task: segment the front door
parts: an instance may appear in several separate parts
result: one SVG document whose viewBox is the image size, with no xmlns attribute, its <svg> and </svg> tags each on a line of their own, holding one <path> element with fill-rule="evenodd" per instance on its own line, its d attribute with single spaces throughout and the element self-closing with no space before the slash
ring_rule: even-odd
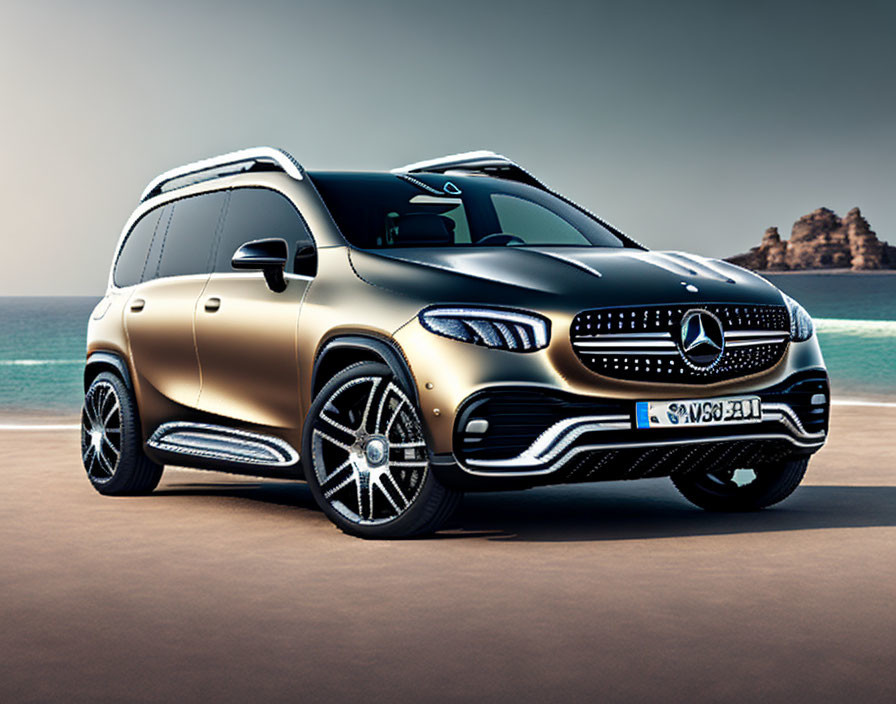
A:
<svg viewBox="0 0 896 704">
<path fill-rule="evenodd" d="M 301 303 L 312 276 L 296 274 L 292 263 L 298 250 L 311 244 L 311 237 L 303 220 L 291 202 L 282 194 L 266 188 L 241 188 L 232 190 L 226 215 L 214 256 L 214 270 L 197 305 L 196 322 L 196 340 L 202 376 L 198 407 L 203 411 L 276 431 L 294 430 L 300 423 L 297 329 Z M 237 248 L 249 240 L 280 236 L 289 244 L 290 257 L 286 275 L 286 291 L 275 293 L 269 289 L 261 272 L 234 272 L 230 260 Z"/>
</svg>

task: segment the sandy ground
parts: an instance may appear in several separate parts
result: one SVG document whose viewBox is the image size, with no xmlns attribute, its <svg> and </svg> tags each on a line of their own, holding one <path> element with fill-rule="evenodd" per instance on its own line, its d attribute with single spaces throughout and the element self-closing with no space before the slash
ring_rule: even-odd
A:
<svg viewBox="0 0 896 704">
<path fill-rule="evenodd" d="M 111 499 L 95 494 L 82 473 L 75 432 L 0 433 L 0 701 L 116 701 L 602 701 L 895 702 L 896 680 L 896 409 L 836 408 L 831 443 L 814 460 L 804 486 L 780 508 L 750 515 L 711 515 L 689 507 L 665 480 L 539 489 L 514 493 L 469 496 L 448 530 L 434 538 L 403 542 L 367 542 L 343 536 L 322 516 L 303 485 L 169 469 L 157 494 L 145 498 Z"/>
</svg>

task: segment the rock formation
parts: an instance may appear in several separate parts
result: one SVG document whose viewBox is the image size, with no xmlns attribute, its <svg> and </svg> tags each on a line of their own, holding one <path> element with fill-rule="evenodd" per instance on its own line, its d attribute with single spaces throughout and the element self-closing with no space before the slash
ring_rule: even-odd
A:
<svg viewBox="0 0 896 704">
<path fill-rule="evenodd" d="M 896 268 L 896 248 L 879 240 L 858 208 L 853 208 L 842 220 L 829 208 L 821 208 L 803 216 L 794 223 L 789 242 L 782 239 L 776 227 L 767 229 L 759 246 L 752 248 L 749 252 L 731 257 L 728 261 L 751 269 L 775 271 L 838 268 L 851 268 L 855 270 L 870 270 L 886 268 Z"/>
</svg>

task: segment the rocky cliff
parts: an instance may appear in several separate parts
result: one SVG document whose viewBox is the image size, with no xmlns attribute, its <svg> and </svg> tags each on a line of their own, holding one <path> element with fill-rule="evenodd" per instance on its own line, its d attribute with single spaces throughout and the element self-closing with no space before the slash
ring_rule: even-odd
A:
<svg viewBox="0 0 896 704">
<path fill-rule="evenodd" d="M 821 208 L 803 216 L 794 223 L 789 241 L 782 239 L 776 227 L 769 228 L 765 233 L 759 246 L 746 253 L 730 257 L 728 261 L 751 269 L 776 271 L 839 268 L 851 268 L 855 270 L 868 270 L 896 268 L 896 248 L 879 240 L 858 208 L 852 208 L 842 220 L 829 208 Z"/>
</svg>

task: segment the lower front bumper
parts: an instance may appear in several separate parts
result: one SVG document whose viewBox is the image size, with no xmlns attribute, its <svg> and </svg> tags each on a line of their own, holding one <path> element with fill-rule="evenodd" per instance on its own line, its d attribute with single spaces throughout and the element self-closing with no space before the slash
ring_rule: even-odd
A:
<svg viewBox="0 0 896 704">
<path fill-rule="evenodd" d="M 530 478 L 536 483 L 555 483 L 665 476 L 677 472 L 726 466 L 747 467 L 801 454 L 812 454 L 824 444 L 828 427 L 829 394 L 827 376 L 822 371 L 802 372 L 773 387 L 753 392 L 762 399 L 762 421 L 757 423 L 691 428 L 635 429 L 633 423 L 635 400 L 596 399 L 526 387 L 494 389 L 476 394 L 465 402 L 457 416 L 454 438 L 454 455 L 460 470 L 469 477 Z"/>
</svg>

